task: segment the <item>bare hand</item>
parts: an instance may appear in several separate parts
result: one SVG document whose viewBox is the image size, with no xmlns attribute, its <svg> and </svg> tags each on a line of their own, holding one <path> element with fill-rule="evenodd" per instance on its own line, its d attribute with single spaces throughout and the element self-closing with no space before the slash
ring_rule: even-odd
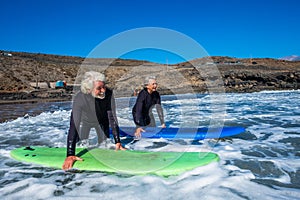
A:
<svg viewBox="0 0 300 200">
<path fill-rule="evenodd" d="M 79 157 L 75 156 L 68 156 L 65 160 L 63 164 L 62 169 L 65 170 L 71 169 L 75 161 L 82 161 L 84 160 Z"/>
<path fill-rule="evenodd" d="M 141 138 L 141 132 L 145 132 L 145 130 L 140 127 L 138 128 L 137 128 L 134 134 L 136 138 Z"/>
<path fill-rule="evenodd" d="M 121 143 L 116 143 L 116 149 L 115 147 L 116 152 L 118 150 L 128 150 L 126 148 L 122 147 Z"/>
<path fill-rule="evenodd" d="M 166 128 L 166 125 L 164 124 L 161 125 L 162 128 Z"/>
</svg>

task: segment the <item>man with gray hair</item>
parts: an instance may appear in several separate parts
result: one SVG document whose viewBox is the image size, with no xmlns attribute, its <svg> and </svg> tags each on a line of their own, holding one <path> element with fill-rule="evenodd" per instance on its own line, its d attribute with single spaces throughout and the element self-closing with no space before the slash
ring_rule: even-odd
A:
<svg viewBox="0 0 300 200">
<path fill-rule="evenodd" d="M 73 103 L 70 122 L 70 126 L 67 139 L 67 156 L 62 167 L 65 170 L 72 168 L 73 164 L 76 160 L 83 160 L 79 157 L 75 156 L 76 143 L 80 140 L 88 138 L 89 134 L 91 128 L 95 128 L 98 136 L 98 144 L 104 140 L 109 137 L 109 126 L 111 126 L 113 135 L 115 142 L 116 146 L 116 150 L 126 150 L 122 146 L 120 142 L 119 131 L 116 114 L 115 102 L 112 90 L 106 87 L 105 82 L 105 76 L 98 72 L 90 71 L 85 73 L 84 77 L 81 83 L 81 91 L 77 93 L 73 99 Z"/>
<path fill-rule="evenodd" d="M 166 128 L 164 120 L 163 110 L 161 106 L 161 100 L 160 95 L 157 91 L 157 86 L 156 77 L 152 76 L 148 76 L 150 77 L 146 77 L 144 86 L 146 87 L 143 90 L 139 92 L 136 102 L 132 110 L 132 113 L 134 121 L 137 127 L 135 134 L 136 137 L 141 137 L 141 132 L 144 132 L 144 129 L 142 127 L 148 126 L 155 127 L 156 125 L 154 117 L 152 111 L 153 107 L 156 106 L 157 112 L 158 115 L 162 126 L 162 128 Z"/>
</svg>

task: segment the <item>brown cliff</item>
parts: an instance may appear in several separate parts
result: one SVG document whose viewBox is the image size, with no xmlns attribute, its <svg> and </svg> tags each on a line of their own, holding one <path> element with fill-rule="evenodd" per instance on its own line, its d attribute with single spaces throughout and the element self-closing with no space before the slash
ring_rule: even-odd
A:
<svg viewBox="0 0 300 200">
<path fill-rule="evenodd" d="M 214 86 L 222 89 L 219 91 L 234 92 L 253 92 L 265 90 L 273 90 L 300 89 L 300 61 L 288 61 L 266 58 L 246 59 L 242 59 L 227 57 L 208 57 L 174 65 L 163 65 L 145 61 L 114 59 L 85 59 L 80 57 L 62 56 L 55 55 L 11 52 L 4 54 L 0 50 L 0 76 L 1 80 L 0 87 L 0 100 L 5 103 L 13 102 L 15 100 L 37 101 L 40 100 L 70 100 L 73 93 L 74 85 L 80 83 L 80 74 L 88 70 L 97 70 L 105 73 L 108 81 L 108 86 L 114 89 L 117 96 L 128 96 L 132 95 L 135 89 L 141 86 L 146 75 L 152 75 L 156 76 L 159 83 L 161 94 L 193 93 L 194 92 L 200 93 L 209 92 Z M 59 80 L 66 81 L 68 87 L 64 89 L 54 89 L 54 83 Z"/>
</svg>

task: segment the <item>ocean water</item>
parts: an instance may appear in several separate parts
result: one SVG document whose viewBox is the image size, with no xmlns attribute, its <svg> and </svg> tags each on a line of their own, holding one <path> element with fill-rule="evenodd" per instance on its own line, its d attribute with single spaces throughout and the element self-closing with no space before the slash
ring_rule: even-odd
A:
<svg viewBox="0 0 300 200">
<path fill-rule="evenodd" d="M 66 172 L 62 170 L 43 167 L 38 165 L 19 162 L 10 157 L 10 151 L 18 147 L 33 145 L 66 147 L 66 134 L 68 130 L 71 105 L 72 102 L 23 105 L 18 105 L 18 112 L 21 117 L 16 118 L 16 107 L 1 104 L 1 118 L 9 119 L 10 113 L 13 119 L 0 123 L 0 199 L 119 199 L 244 199 L 300 199 L 300 91 L 273 91 L 255 93 L 216 95 L 191 95 L 162 96 L 162 102 L 168 126 L 177 127 L 212 126 L 242 126 L 246 128 L 246 132 L 231 138 L 220 140 L 206 140 L 198 141 L 192 140 L 142 139 L 134 143 L 123 137 L 121 142 L 129 149 L 153 151 L 211 151 L 220 155 L 220 161 L 184 173 L 177 176 L 163 177 L 152 175 L 141 176 L 137 175 L 115 174 L 88 172 Z M 118 109 L 117 113 L 120 126 L 132 126 L 131 107 L 135 99 L 121 98 L 117 100 Z M 96 140 L 96 134 L 92 130 L 90 138 L 91 146 Z"/>
</svg>

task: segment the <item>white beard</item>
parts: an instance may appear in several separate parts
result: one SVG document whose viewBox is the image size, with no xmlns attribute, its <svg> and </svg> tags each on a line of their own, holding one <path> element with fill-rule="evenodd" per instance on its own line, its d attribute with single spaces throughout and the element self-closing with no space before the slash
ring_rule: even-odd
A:
<svg viewBox="0 0 300 200">
<path fill-rule="evenodd" d="M 103 99 L 105 98 L 105 91 L 104 93 L 100 93 L 99 95 L 92 94 L 92 96 L 96 98 Z"/>
</svg>

